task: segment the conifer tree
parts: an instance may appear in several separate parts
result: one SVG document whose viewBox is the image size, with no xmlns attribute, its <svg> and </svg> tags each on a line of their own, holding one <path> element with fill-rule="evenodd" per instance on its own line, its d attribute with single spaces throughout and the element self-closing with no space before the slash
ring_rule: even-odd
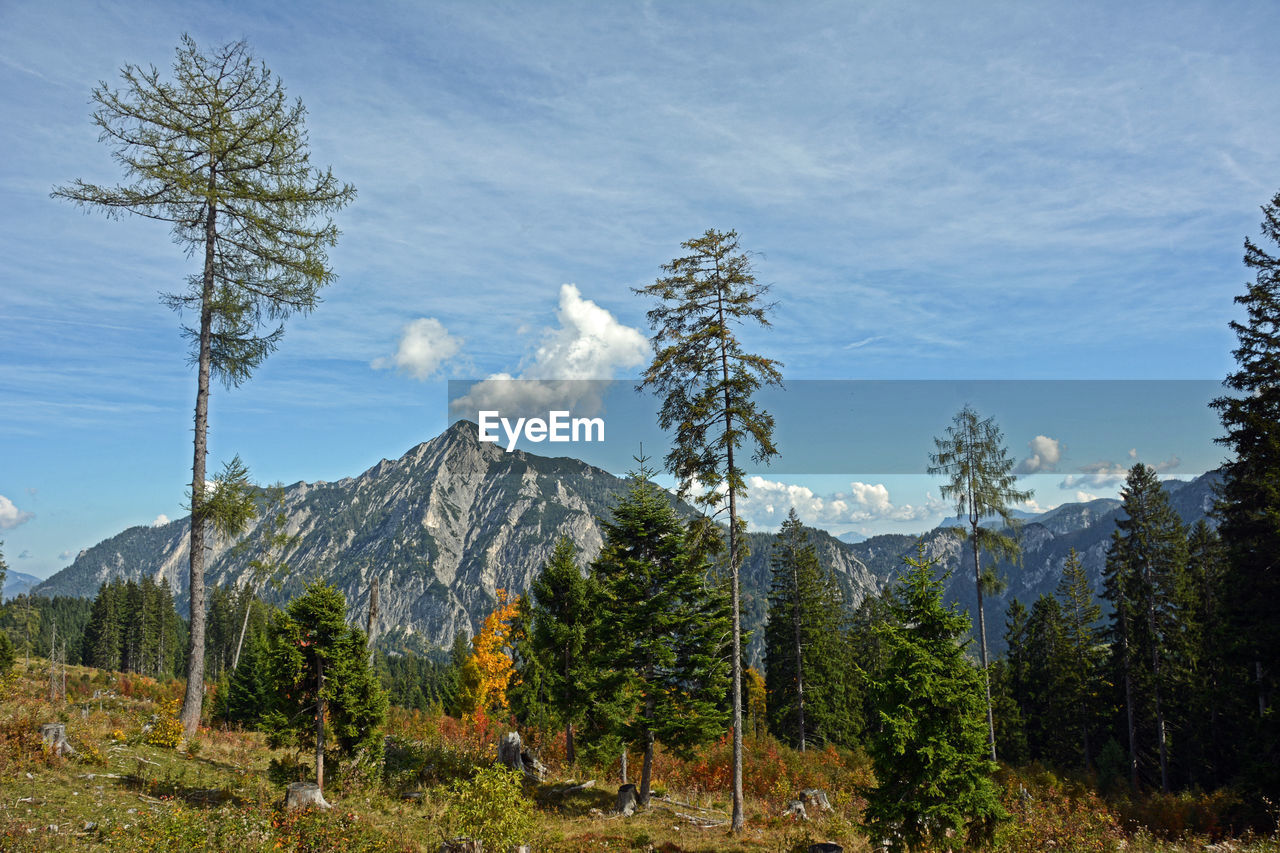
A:
<svg viewBox="0 0 1280 853">
<path fill-rule="evenodd" d="M 290 743 L 314 746 L 316 781 L 323 791 L 327 729 L 333 729 L 341 751 L 351 756 L 361 751 L 372 759 L 381 756 L 380 730 L 386 714 L 386 697 L 369 665 L 364 633 L 345 624 L 346 601 L 340 592 L 322 580 L 309 583 L 303 595 L 293 600 L 272 625 L 269 672 L 273 690 L 272 709 L 263 721 L 272 747 Z"/>
<path fill-rule="evenodd" d="M 967 404 L 956 415 L 944 438 L 935 438 L 936 452 L 931 455 L 930 474 L 946 476 L 947 482 L 941 487 L 942 497 L 954 499 L 957 514 L 969 527 L 955 527 L 956 534 L 970 541 L 973 557 L 981 658 L 986 696 L 990 755 L 992 761 L 996 760 L 995 725 L 991 706 L 983 594 L 997 582 L 993 572 L 984 574 L 980 566 L 980 555 L 982 551 L 1013 559 L 1018 556 L 1020 549 L 1016 539 L 1000 530 L 983 527 L 982 522 L 989 518 L 998 518 L 1005 528 L 1016 530 L 1018 525 L 1011 513 L 1011 505 L 1030 499 L 1032 491 L 1015 489 L 1014 462 L 1003 445 L 1003 435 L 992 417 L 983 419 Z"/>
<path fill-rule="evenodd" d="M 191 496 L 190 569 L 191 625 L 187 688 L 181 716 L 187 736 L 193 735 L 200 718 L 204 682 L 205 614 L 204 568 L 207 515 L 205 481 L 210 377 L 220 378 L 228 388 L 242 384 L 278 345 L 284 325 L 267 332 L 261 327 L 315 307 L 319 289 L 333 280 L 325 251 L 336 243 L 338 232 L 329 216 L 354 198 L 355 189 L 310 166 L 303 104 L 288 101 L 280 81 L 239 41 L 203 53 L 191 37 L 184 35 L 175 57 L 172 81 L 162 79 L 158 69 L 127 65 L 121 70 L 123 91 L 101 84 L 93 91 L 94 120 L 129 182 L 118 186 L 100 186 L 79 180 L 54 190 L 53 195 L 118 217 L 127 213 L 172 224 L 173 239 L 202 264 L 189 278 L 187 291 L 164 296 L 170 308 L 194 312 L 199 321 L 183 330 L 192 343 L 191 359 L 197 368 Z"/>
<path fill-rule="evenodd" d="M 749 322 L 768 327 L 767 285 L 756 283 L 749 256 L 740 250 L 737 233 L 710 231 L 681 245 L 690 253 L 663 265 L 664 278 L 635 292 L 660 299 L 659 305 L 648 312 L 656 355 L 644 375 L 643 385 L 661 396 L 660 428 L 676 430 L 673 445 L 665 460 L 668 471 L 676 477 L 682 498 L 698 487 L 697 504 L 728 514 L 728 555 L 732 624 L 732 712 L 733 748 L 731 829 L 737 833 L 744 825 L 742 782 L 742 653 L 740 567 L 745 556 L 738 515 L 738 502 L 746 493 L 741 451 L 746 440 L 754 445 L 753 461 L 766 462 L 778 453 L 772 438 L 774 419 L 752 399 L 762 384 L 781 385 L 780 362 L 744 351 L 733 328 Z M 709 523 L 698 529 L 699 536 L 713 533 L 714 529 Z"/>
<path fill-rule="evenodd" d="M 1229 713 L 1235 715 L 1249 704 L 1240 702 L 1240 692 L 1228 690 L 1230 629 L 1223 605 L 1226 556 L 1219 534 L 1201 518 L 1188 535 L 1187 613 L 1190 635 L 1187 642 L 1194 647 L 1196 670 L 1186 690 L 1189 699 L 1188 743 L 1193 752 L 1186 761 L 1192 777 L 1187 780 L 1193 785 L 1210 786 L 1226 782 L 1231 750 L 1224 734 L 1224 717 Z"/>
<path fill-rule="evenodd" d="M 1108 584 L 1106 590 L 1126 645 L 1127 715 L 1132 718 L 1131 731 L 1137 728 L 1141 713 L 1134 692 L 1141 692 L 1150 703 L 1159 762 L 1159 779 L 1162 792 L 1170 790 L 1167 702 L 1169 686 L 1177 680 L 1176 661 L 1184 643 L 1178 610 L 1186 567 L 1186 535 L 1181 521 L 1172 507 L 1153 469 L 1139 462 L 1131 468 L 1122 492 L 1122 512 L 1108 558 Z M 1137 751 L 1131 744 L 1131 765 L 1137 763 Z"/>
<path fill-rule="evenodd" d="M 1099 642 L 1097 624 L 1101 617 L 1101 608 L 1095 598 L 1085 570 L 1075 549 L 1071 547 L 1055 594 L 1061 607 L 1066 658 L 1063 663 L 1062 686 L 1067 703 L 1074 708 L 1074 723 L 1063 721 L 1076 729 L 1081 745 L 1083 767 L 1086 771 L 1092 766 L 1093 756 L 1090 737 L 1096 711 L 1098 682 L 1100 677 Z"/>
<path fill-rule="evenodd" d="M 523 690 L 538 684 L 537 693 L 554 721 L 565 729 L 566 761 L 576 763 L 575 726 L 582 720 L 593 700 L 592 682 L 597 678 L 590 665 L 588 641 L 593 637 L 598 619 L 595 610 L 596 595 L 590 579 L 584 576 L 577 563 L 576 550 L 571 540 L 563 536 L 557 543 L 543 570 L 531 586 L 524 631 L 519 649 L 519 677 Z M 521 697 L 519 701 L 528 708 L 535 706 L 535 696 Z"/>
<path fill-rule="evenodd" d="M 1280 257 L 1274 251 L 1280 244 L 1280 196 L 1278 192 L 1262 209 L 1261 240 L 1245 239 L 1244 262 L 1255 278 L 1234 301 L 1247 311 L 1244 320 L 1229 323 L 1238 341 L 1233 354 L 1238 366 L 1224 381 L 1230 393 L 1214 401 L 1226 433 L 1217 440 L 1232 452 L 1224 464 L 1220 501 L 1216 510 L 1226 561 L 1221 600 L 1223 631 L 1231 684 L 1224 692 L 1249 696 L 1232 715 L 1233 737 L 1244 772 L 1273 799 L 1280 798 L 1280 738 L 1273 698 L 1280 672 L 1280 620 L 1275 603 L 1280 600 L 1280 395 Z"/>
<path fill-rule="evenodd" d="M 765 676 L 772 732 L 804 751 L 808 743 L 832 742 L 850 745 L 854 736 L 851 716 L 856 712 L 847 686 L 848 670 L 843 659 L 843 599 L 832 575 L 821 565 L 816 551 L 793 507 L 778 534 L 771 562 L 772 571 L 768 618 L 765 630 Z"/>
<path fill-rule="evenodd" d="M 916 558 L 904 558 L 909 568 L 889 602 L 891 620 L 878 627 L 886 649 L 886 666 L 869 687 L 878 723 L 867 744 L 879 783 L 868 794 L 866 821 L 874 839 L 886 839 L 893 850 L 915 849 L 929 843 L 944 843 L 950 830 L 976 844 L 989 837 L 997 821 L 1005 817 L 991 775 L 997 767 L 987 757 L 983 678 L 965 658 L 963 646 L 970 627 L 969 618 L 954 606 L 943 606 L 943 580 L 934 578 L 932 563 L 924 558 L 922 545 Z"/>
<path fill-rule="evenodd" d="M 644 753 L 638 798 L 642 805 L 648 803 L 655 743 L 661 742 L 681 754 L 724 733 L 727 721 L 723 703 L 729 684 L 729 647 L 731 623 L 727 598 L 707 580 L 708 565 L 692 555 L 686 528 L 681 524 L 664 492 L 650 481 L 642 460 L 640 471 L 603 525 L 605 544 L 590 570 L 599 591 L 598 620 L 608 633 L 595 642 L 603 695 L 620 698 L 614 726 L 625 742 Z"/>
</svg>

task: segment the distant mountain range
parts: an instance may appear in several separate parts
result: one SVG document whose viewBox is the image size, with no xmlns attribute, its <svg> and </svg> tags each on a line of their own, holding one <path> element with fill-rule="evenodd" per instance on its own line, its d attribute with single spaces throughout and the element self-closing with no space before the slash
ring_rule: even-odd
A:
<svg viewBox="0 0 1280 853">
<path fill-rule="evenodd" d="M 7 600 L 15 597 L 24 594 L 42 582 L 40 578 L 33 575 L 15 571 L 11 567 L 7 572 L 3 585 L 3 589 L 0 593 L 0 601 Z"/>
<path fill-rule="evenodd" d="M 365 623 L 371 578 L 379 577 L 379 608 L 373 632 L 388 646 L 420 649 L 448 645 L 456 631 L 472 632 L 494 605 L 496 588 L 526 591 L 562 534 L 576 542 L 584 566 L 603 545 L 598 523 L 625 489 L 627 481 L 574 459 L 542 457 L 477 441 L 475 424 L 460 420 L 439 436 L 414 448 L 397 460 L 384 460 L 360 475 L 332 482 L 296 483 L 286 488 L 284 508 L 292 541 L 282 558 L 290 568 L 280 587 L 263 590 L 264 597 L 282 602 L 296 594 L 310 578 L 324 577 L 346 594 L 354 620 Z M 1010 589 L 988 606 L 989 640 L 1004 632 L 1002 610 L 1012 596 L 1029 602 L 1042 592 L 1052 592 L 1069 546 L 1076 546 L 1096 584 L 1119 503 L 1112 499 L 1070 504 L 1028 519 L 1022 531 L 1024 556 L 1021 568 L 1008 570 Z M 157 527 L 135 526 L 80 553 L 72 564 L 35 587 L 36 594 L 90 597 L 111 577 L 168 579 L 185 611 L 189 518 Z M 953 572 L 948 584 L 948 596 L 970 608 L 974 597 L 971 565 L 966 570 L 960 543 L 943 527 L 920 536 L 882 535 L 851 543 L 814 529 L 812 539 L 851 604 L 883 588 L 901 570 L 902 560 L 923 539 L 927 553 Z M 752 660 L 761 658 L 772 534 L 752 532 L 743 573 L 744 626 L 755 632 L 749 649 Z M 251 560 L 262 554 L 253 547 L 233 548 L 234 542 L 214 541 L 207 562 L 208 584 L 243 583 Z M 1215 473 L 1188 483 L 1168 484 L 1178 511 L 1190 522 L 1202 516 L 1210 505 Z"/>
</svg>

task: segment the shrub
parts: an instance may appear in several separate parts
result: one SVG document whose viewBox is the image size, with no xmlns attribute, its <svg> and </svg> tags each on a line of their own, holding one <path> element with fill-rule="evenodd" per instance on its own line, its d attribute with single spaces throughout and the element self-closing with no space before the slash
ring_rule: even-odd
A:
<svg viewBox="0 0 1280 853">
<path fill-rule="evenodd" d="M 480 841 L 485 849 L 502 850 L 527 842 L 533 826 L 533 810 L 531 802 L 524 797 L 520 774 L 501 766 L 492 766 L 478 771 L 472 779 L 454 782 L 447 793 L 444 819 L 446 828 L 452 837 L 462 836 Z"/>
<path fill-rule="evenodd" d="M 160 711 L 150 728 L 145 734 L 144 741 L 150 745 L 167 748 L 175 748 L 183 741 L 184 731 L 181 721 L 177 717 L 181 703 L 178 698 L 161 703 Z"/>
</svg>

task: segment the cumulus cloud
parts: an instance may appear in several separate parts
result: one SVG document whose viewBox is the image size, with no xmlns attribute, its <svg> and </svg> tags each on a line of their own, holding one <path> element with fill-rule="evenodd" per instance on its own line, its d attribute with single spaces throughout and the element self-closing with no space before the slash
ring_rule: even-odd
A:
<svg viewBox="0 0 1280 853">
<path fill-rule="evenodd" d="M 154 528 L 166 525 L 170 523 L 170 519 L 165 514 L 161 513 L 152 521 L 150 526 Z"/>
<path fill-rule="evenodd" d="M 552 408 L 573 410 L 576 414 L 589 415 L 598 412 L 602 393 L 617 370 L 637 367 L 646 361 L 651 351 L 648 340 L 643 333 L 618 321 L 612 313 L 582 295 L 574 284 L 563 284 L 560 290 L 556 327 L 544 329 L 539 343 L 531 356 L 525 359 L 518 374 L 498 373 L 473 386 L 467 395 L 451 402 L 455 414 L 473 417 L 478 410 L 494 410 L 513 415 L 544 413 Z"/>
<path fill-rule="evenodd" d="M 454 357 L 460 351 L 463 340 L 453 335 L 435 318 L 426 317 L 413 320 L 403 328 L 397 351 L 393 357 L 375 359 L 370 365 L 376 369 L 397 369 L 420 381 L 430 378 L 445 363 Z"/>
<path fill-rule="evenodd" d="M 6 496 L 0 495 L 0 529 L 12 529 L 31 520 L 35 517 L 33 513 L 21 510 Z"/>
<path fill-rule="evenodd" d="M 1038 435 L 1027 443 L 1031 454 L 1018 464 L 1015 474 L 1030 474 L 1056 471 L 1056 467 L 1061 459 L 1061 443 L 1056 439 L 1042 435 Z"/>
<path fill-rule="evenodd" d="M 776 528 L 786 517 L 792 507 L 805 524 L 829 526 L 869 522 L 926 520 L 945 512 L 945 505 L 931 497 L 925 503 L 918 505 L 894 503 L 886 486 L 855 481 L 850 484 L 848 491 L 820 494 L 805 486 L 752 476 L 747 479 L 747 494 L 738 504 L 742 515 L 755 528 Z"/>
<path fill-rule="evenodd" d="M 71 558 L 72 552 L 68 550 L 64 550 L 58 554 L 58 560 L 67 560 Z"/>
<path fill-rule="evenodd" d="M 1076 491 L 1075 496 L 1075 501 L 1079 503 L 1085 503 L 1099 499 L 1098 495 L 1083 491 Z"/>
</svg>

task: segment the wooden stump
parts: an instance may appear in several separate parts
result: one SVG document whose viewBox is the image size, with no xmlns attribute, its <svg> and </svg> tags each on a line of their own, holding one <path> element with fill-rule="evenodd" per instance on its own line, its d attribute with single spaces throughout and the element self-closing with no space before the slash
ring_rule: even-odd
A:
<svg viewBox="0 0 1280 853">
<path fill-rule="evenodd" d="M 824 790 L 813 788 L 801 790 L 800 796 L 807 806 L 813 808 L 817 808 L 825 812 L 834 811 Z"/>
<path fill-rule="evenodd" d="M 819 842 L 810 845 L 808 849 L 808 853 L 843 853 L 844 848 L 838 844 L 830 842 Z"/>
<path fill-rule="evenodd" d="M 303 808 L 316 807 L 329 810 L 330 806 L 324 799 L 320 788 L 317 784 L 308 782 L 297 782 L 289 785 L 286 794 L 285 806 L 290 810 Z"/>
<path fill-rule="evenodd" d="M 500 763 L 514 770 L 522 772 L 526 778 L 532 781 L 541 781 L 546 777 L 547 768 L 523 747 L 521 739 L 517 732 L 508 732 L 501 739 L 498 745 L 498 759 Z"/>
<path fill-rule="evenodd" d="M 61 756 L 74 754 L 75 750 L 66 739 L 65 725 L 60 723 L 50 723 L 41 725 L 41 732 L 44 743 L 49 747 L 51 752 L 55 755 Z"/>
<path fill-rule="evenodd" d="M 628 817 L 634 814 L 637 804 L 637 790 L 636 785 L 630 783 L 621 786 L 618 791 L 616 809 L 617 813 Z"/>
</svg>

